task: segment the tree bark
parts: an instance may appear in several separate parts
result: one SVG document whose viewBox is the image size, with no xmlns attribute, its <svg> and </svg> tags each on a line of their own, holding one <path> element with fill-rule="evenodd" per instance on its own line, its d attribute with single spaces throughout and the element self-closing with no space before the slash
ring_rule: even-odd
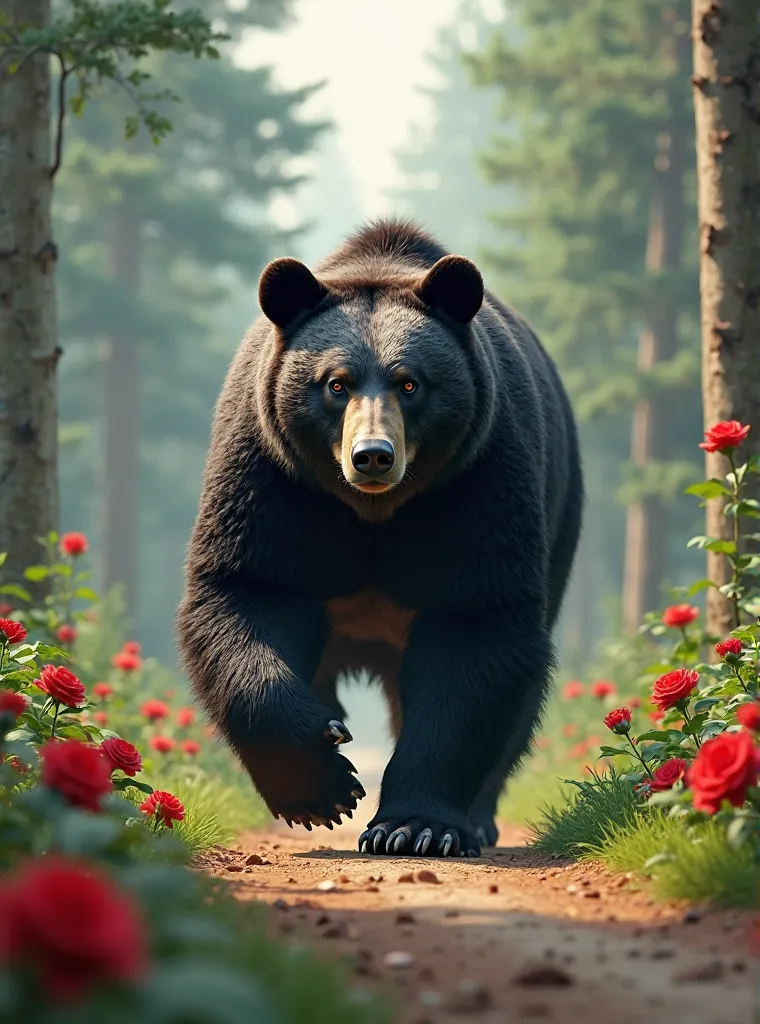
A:
<svg viewBox="0 0 760 1024">
<path fill-rule="evenodd" d="M 686 166 L 686 141 L 683 129 L 678 122 L 678 95 L 671 96 L 671 108 L 674 112 L 671 124 L 658 135 L 645 262 L 647 273 L 653 276 L 679 267 L 682 260 L 684 225 L 684 178 Z M 635 633 L 646 612 L 657 607 L 661 599 L 661 586 L 666 571 L 669 509 L 665 501 L 657 495 L 647 495 L 629 506 L 627 514 L 623 594 L 623 625 L 627 633 Z M 631 437 L 631 461 L 643 470 L 654 460 L 667 461 L 671 456 L 670 400 L 667 393 L 657 393 L 638 400 L 634 408 Z M 658 364 L 672 359 L 676 355 L 678 310 L 675 299 L 663 294 L 648 312 L 647 321 L 640 335 L 637 363 L 638 373 L 649 374 Z M 687 65 L 689 46 L 688 38 L 676 38 L 674 44 L 679 68 Z"/>
<path fill-rule="evenodd" d="M 722 420 L 738 420 L 752 427 L 742 453 L 760 452 L 760 0 L 694 0 L 692 26 L 694 69 L 693 77 L 697 146 L 702 355 L 702 386 L 705 430 Z M 713 634 L 723 638 L 735 625 L 731 603 L 714 588 L 707 593 L 707 628 Z M 731 524 L 722 513 L 724 503 L 719 498 L 707 504 L 706 534 L 730 540 Z M 726 557 L 708 552 L 707 576 L 721 586 L 731 579 Z M 707 477 L 722 477 L 728 470 L 726 458 L 717 453 L 705 455 Z M 754 491 L 747 496 L 760 498 L 758 477 L 750 477 Z"/>
<path fill-rule="evenodd" d="M 51 75 L 49 56 L 41 53 L 23 62 L 13 74 L 8 71 L 9 60 L 0 60 L 0 551 L 9 555 L 0 572 L 5 580 L 20 580 L 25 567 L 43 560 L 43 550 L 35 539 L 45 536 L 58 527 L 57 452 L 57 331 L 54 280 L 56 249 L 52 240 L 51 211 L 52 188 L 50 154 Z M 51 0 L 0 0 L 0 11 L 11 30 L 26 25 L 42 29 L 50 22 Z"/>
<path fill-rule="evenodd" d="M 105 593 L 117 584 L 123 587 L 127 614 L 134 630 L 136 626 L 139 547 L 139 375 L 136 339 L 117 325 L 102 346 L 103 392 L 104 407 L 102 411 L 104 427 L 102 481 L 102 584 Z M 138 302 L 139 276 L 139 222 L 125 199 L 113 214 L 110 226 L 110 268 L 112 277 Z"/>
</svg>

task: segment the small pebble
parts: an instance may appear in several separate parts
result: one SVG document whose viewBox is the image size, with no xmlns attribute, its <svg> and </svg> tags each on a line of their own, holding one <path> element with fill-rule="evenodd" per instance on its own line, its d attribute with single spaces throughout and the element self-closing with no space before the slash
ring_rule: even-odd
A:
<svg viewBox="0 0 760 1024">
<path fill-rule="evenodd" d="M 414 957 L 409 953 L 405 951 L 392 951 L 383 956 L 383 962 L 384 966 L 394 969 L 406 969 L 410 967 L 414 964 Z"/>
<path fill-rule="evenodd" d="M 397 882 L 403 884 L 414 884 L 415 880 L 413 873 L 404 873 L 398 877 Z"/>
<path fill-rule="evenodd" d="M 415 874 L 418 882 L 433 884 L 440 884 L 438 877 L 434 872 L 428 869 L 422 869 Z"/>
<path fill-rule="evenodd" d="M 574 984 L 575 980 L 572 974 L 555 964 L 551 963 L 541 963 L 525 966 L 513 979 L 513 984 L 525 987 L 568 987 Z"/>
<path fill-rule="evenodd" d="M 487 987 L 477 980 L 471 979 L 464 979 L 459 984 L 455 993 L 450 1001 L 449 1008 L 453 1013 L 468 1013 L 486 1010 L 492 1005 L 492 996 Z"/>
<path fill-rule="evenodd" d="M 581 897 L 587 899 L 600 899 L 601 895 L 599 890 L 593 889 L 586 889 L 580 893 Z"/>
<path fill-rule="evenodd" d="M 317 889 L 324 892 L 329 892 L 334 891 L 337 887 L 336 881 L 330 880 L 326 880 L 321 882 L 317 884 Z"/>
<path fill-rule="evenodd" d="M 395 922 L 397 925 L 406 924 L 415 924 L 416 920 L 415 916 L 410 912 L 402 912 L 396 915 Z"/>
<path fill-rule="evenodd" d="M 492 884 L 488 886 L 488 889 L 489 893 L 494 894 L 498 893 L 499 890 L 498 885 Z"/>
</svg>

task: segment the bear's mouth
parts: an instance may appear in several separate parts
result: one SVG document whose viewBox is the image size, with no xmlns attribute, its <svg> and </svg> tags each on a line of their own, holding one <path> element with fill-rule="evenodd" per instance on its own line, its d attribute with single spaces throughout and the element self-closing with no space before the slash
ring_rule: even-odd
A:
<svg viewBox="0 0 760 1024">
<path fill-rule="evenodd" d="M 377 494 L 385 492 L 393 488 L 396 485 L 393 483 L 380 481 L 364 482 L 350 482 L 349 480 L 350 485 L 363 493 L 372 494 Z"/>
</svg>

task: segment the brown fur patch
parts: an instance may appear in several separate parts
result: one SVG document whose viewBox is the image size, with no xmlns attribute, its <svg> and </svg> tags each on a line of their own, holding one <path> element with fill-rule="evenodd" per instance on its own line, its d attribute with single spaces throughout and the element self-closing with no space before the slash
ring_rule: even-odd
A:
<svg viewBox="0 0 760 1024">
<path fill-rule="evenodd" d="M 382 641 L 399 650 L 403 650 L 406 645 L 408 632 L 416 613 L 412 610 L 403 608 L 395 604 L 383 594 L 373 590 L 367 590 L 346 598 L 335 598 L 327 603 L 327 609 L 331 619 L 334 632 L 358 641 Z"/>
<path fill-rule="evenodd" d="M 393 445 L 395 456 L 395 464 L 388 478 L 394 483 L 402 478 L 406 468 L 407 457 L 404 420 L 398 397 L 393 393 L 381 392 L 375 395 L 358 395 L 350 399 L 344 412 L 340 459 L 344 474 L 348 480 L 353 480 L 356 474 L 352 467 L 351 456 L 354 447 L 360 441 L 370 439 L 386 439 Z"/>
</svg>

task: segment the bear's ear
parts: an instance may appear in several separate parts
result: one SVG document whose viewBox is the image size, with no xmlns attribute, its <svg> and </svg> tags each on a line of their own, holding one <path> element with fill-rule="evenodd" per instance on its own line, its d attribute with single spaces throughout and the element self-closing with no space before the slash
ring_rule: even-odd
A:
<svg viewBox="0 0 760 1024">
<path fill-rule="evenodd" d="M 482 306 L 484 295 L 484 288 L 482 276 L 474 263 L 462 256 L 448 255 L 438 260 L 414 289 L 415 294 L 425 305 L 441 311 L 457 323 L 465 324 L 472 320 Z"/>
<path fill-rule="evenodd" d="M 315 307 L 326 294 L 327 290 L 304 264 L 294 258 L 278 258 L 269 263 L 261 274 L 258 289 L 259 304 L 267 318 L 281 328 L 286 328 L 295 321 L 300 314 Z"/>
</svg>

